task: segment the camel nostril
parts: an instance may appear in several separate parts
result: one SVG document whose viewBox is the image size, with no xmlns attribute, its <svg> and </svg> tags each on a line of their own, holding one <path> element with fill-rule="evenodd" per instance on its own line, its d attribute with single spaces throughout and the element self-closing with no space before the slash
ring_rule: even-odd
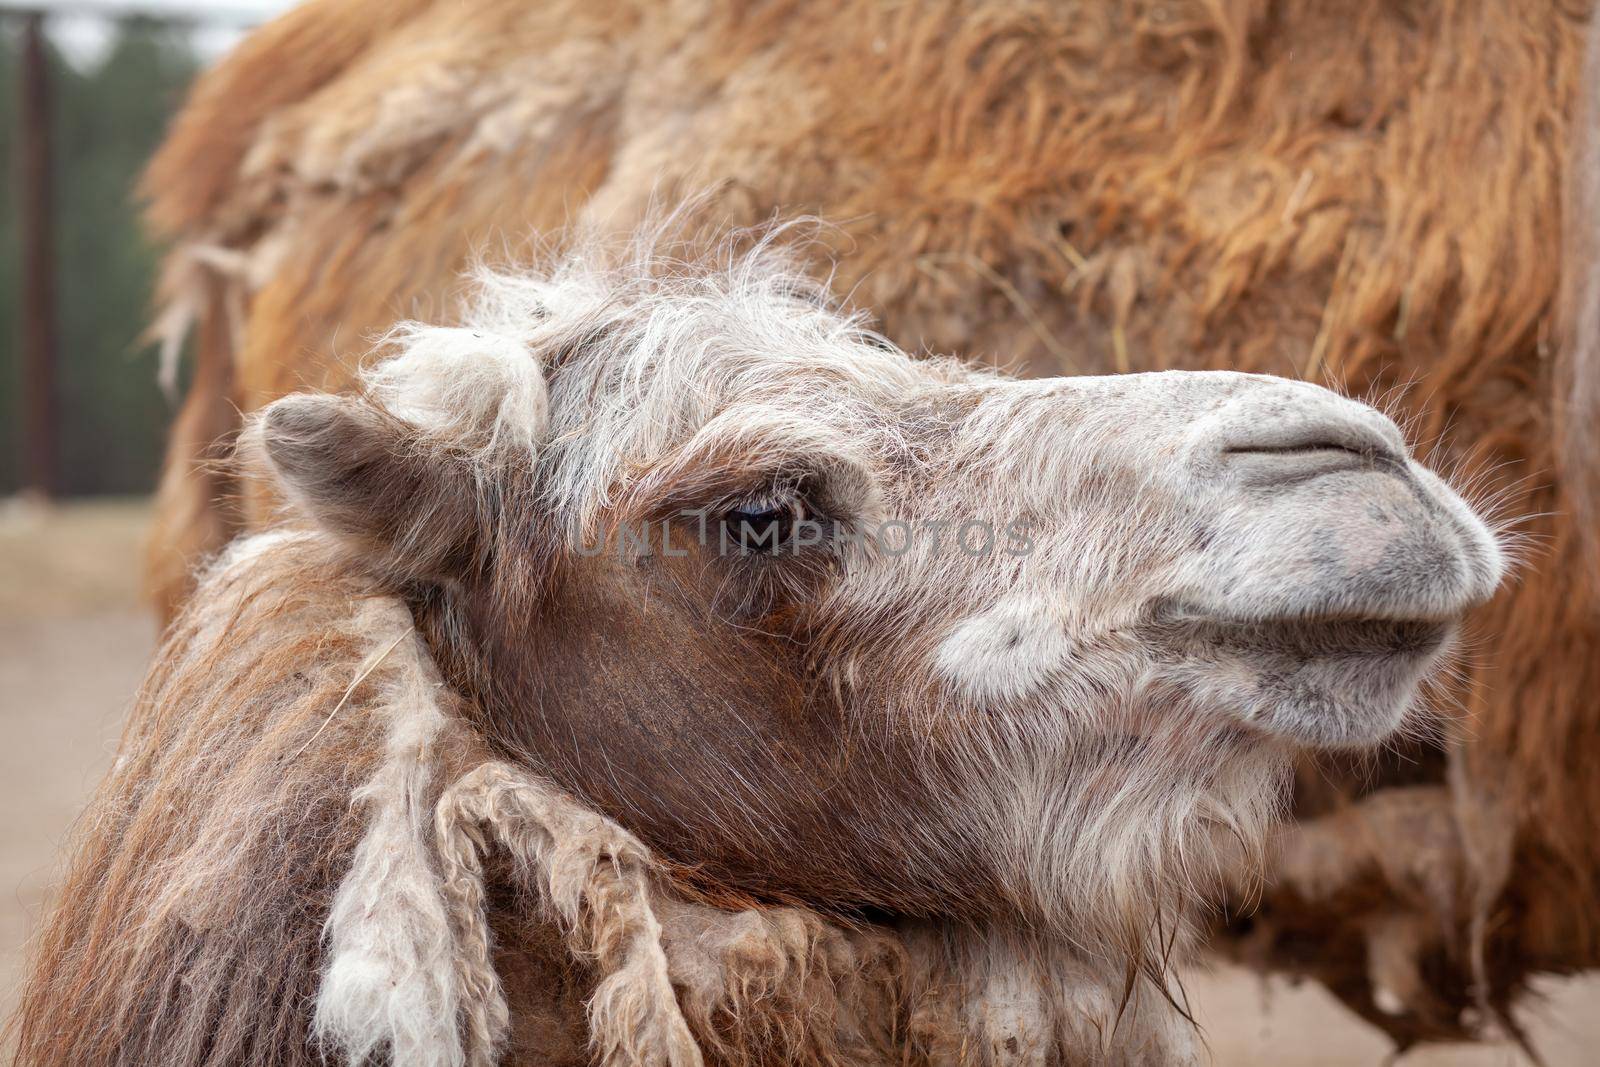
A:
<svg viewBox="0 0 1600 1067">
<path fill-rule="evenodd" d="M 1296 434 L 1261 435 L 1253 440 L 1246 434 L 1221 448 L 1221 457 L 1228 472 L 1245 484 L 1259 486 L 1281 486 L 1336 472 L 1383 469 L 1398 472 L 1404 460 L 1388 443 L 1372 435 L 1319 428 Z"/>
<path fill-rule="evenodd" d="M 1314 419 L 1297 426 L 1265 421 L 1259 424 L 1236 427 L 1232 433 L 1225 434 L 1221 449 L 1223 455 L 1268 455 L 1295 456 L 1330 452 L 1350 454 L 1372 460 L 1403 461 L 1402 446 L 1363 421 L 1336 419 Z"/>
<path fill-rule="evenodd" d="M 1375 409 L 1307 383 L 1277 382 L 1241 392 L 1196 425 L 1201 465 L 1231 480 L 1243 477 L 1246 482 L 1273 483 L 1326 472 L 1364 468 L 1403 474 L 1409 468 L 1409 454 L 1403 435 L 1394 422 Z"/>
<path fill-rule="evenodd" d="M 1376 454 L 1340 443 L 1328 441 L 1314 441 L 1299 444 L 1281 445 L 1230 446 L 1223 449 L 1223 455 L 1272 455 L 1295 456 L 1313 454 L 1323 452 L 1341 452 L 1364 458 Z"/>
</svg>

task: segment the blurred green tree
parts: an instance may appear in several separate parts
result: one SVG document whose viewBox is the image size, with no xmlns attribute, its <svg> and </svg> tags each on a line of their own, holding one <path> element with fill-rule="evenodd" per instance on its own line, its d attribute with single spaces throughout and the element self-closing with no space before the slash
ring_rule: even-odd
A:
<svg viewBox="0 0 1600 1067">
<path fill-rule="evenodd" d="M 153 487 L 172 407 L 157 388 L 154 351 L 140 339 L 149 318 L 157 255 L 141 231 L 131 189 L 198 68 L 198 61 L 184 33 L 140 19 L 123 22 L 104 61 L 82 72 L 51 52 L 59 337 L 59 484 L 66 495 L 144 492 Z M 0 340 L 9 354 L 0 381 L 0 494 L 18 488 L 19 396 L 16 350 L 18 261 L 14 159 L 17 53 L 15 35 L 7 35 L 0 57 L 0 158 L 5 161 L 5 194 L 0 210 Z"/>
</svg>

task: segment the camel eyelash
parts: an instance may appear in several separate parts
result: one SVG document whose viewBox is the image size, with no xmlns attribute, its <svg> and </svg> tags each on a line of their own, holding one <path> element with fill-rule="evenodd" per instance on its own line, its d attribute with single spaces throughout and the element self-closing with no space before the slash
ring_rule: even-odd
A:
<svg viewBox="0 0 1600 1067">
<path fill-rule="evenodd" d="M 764 490 L 725 502 L 714 512 L 723 544 L 743 556 L 777 557 L 787 554 L 796 555 L 808 548 L 821 547 L 831 542 L 836 523 L 817 501 L 818 494 L 798 485 Z"/>
</svg>

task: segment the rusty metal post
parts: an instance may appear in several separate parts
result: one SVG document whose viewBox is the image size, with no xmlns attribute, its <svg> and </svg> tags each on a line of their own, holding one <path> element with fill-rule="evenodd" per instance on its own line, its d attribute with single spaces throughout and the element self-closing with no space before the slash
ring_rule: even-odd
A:
<svg viewBox="0 0 1600 1067">
<path fill-rule="evenodd" d="M 58 398 L 56 388 L 57 336 L 51 134 L 52 118 L 50 77 L 44 38 L 44 14 L 34 11 L 23 16 L 18 107 L 18 216 L 22 261 L 19 314 L 21 322 L 20 351 L 22 367 L 23 481 L 25 489 L 49 498 L 57 490 Z"/>
</svg>

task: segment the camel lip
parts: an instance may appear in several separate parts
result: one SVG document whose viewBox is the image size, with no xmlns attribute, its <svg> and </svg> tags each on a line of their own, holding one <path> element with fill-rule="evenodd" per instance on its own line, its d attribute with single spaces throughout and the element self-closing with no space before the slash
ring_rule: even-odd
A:
<svg viewBox="0 0 1600 1067">
<path fill-rule="evenodd" d="M 1392 736 L 1414 706 L 1419 686 L 1451 650 L 1459 623 L 1453 619 L 1379 616 L 1350 612 L 1241 618 L 1236 615 L 1187 613 L 1170 607 L 1149 635 L 1192 677 L 1204 678 L 1224 711 L 1252 733 L 1284 740 L 1307 750 L 1364 751 Z"/>
<path fill-rule="evenodd" d="M 1232 626 L 1234 639 L 1241 645 L 1252 647 L 1259 652 L 1302 656 L 1309 659 L 1361 659 L 1365 658 L 1406 659 L 1431 657 L 1443 647 L 1455 629 L 1455 622 L 1446 620 L 1356 617 L 1342 618 L 1328 617 L 1277 620 L 1273 622 Z"/>
</svg>

